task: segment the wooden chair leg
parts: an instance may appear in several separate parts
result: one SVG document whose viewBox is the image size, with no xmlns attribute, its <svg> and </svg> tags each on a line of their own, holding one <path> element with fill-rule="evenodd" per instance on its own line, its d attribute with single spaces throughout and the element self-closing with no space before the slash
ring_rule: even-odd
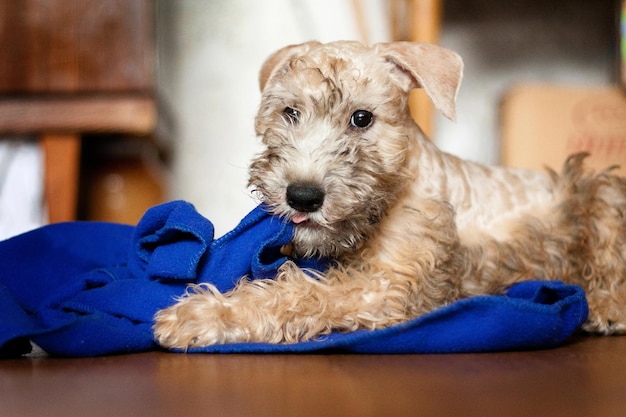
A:
<svg viewBox="0 0 626 417">
<path fill-rule="evenodd" d="M 43 133 L 40 138 L 44 156 L 44 196 L 48 212 L 48 219 L 50 223 L 76 220 L 79 176 L 80 152 L 81 139 L 79 134 L 59 134 Z"/>
<path fill-rule="evenodd" d="M 442 0 L 411 0 L 409 4 L 409 41 L 416 42 L 438 43 L 440 32 L 442 8 Z M 411 91 L 410 102 L 411 112 L 417 123 L 428 137 L 432 137 L 433 131 L 433 106 L 423 90 L 419 89 Z"/>
</svg>

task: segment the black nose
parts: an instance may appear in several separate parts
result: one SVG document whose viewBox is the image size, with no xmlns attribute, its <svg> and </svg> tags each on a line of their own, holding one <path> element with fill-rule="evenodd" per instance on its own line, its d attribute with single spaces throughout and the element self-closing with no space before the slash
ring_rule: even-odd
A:
<svg viewBox="0 0 626 417">
<path fill-rule="evenodd" d="M 287 201 L 290 206 L 296 210 L 302 212 L 313 212 L 319 209 L 323 204 L 325 196 L 325 192 L 319 185 L 312 183 L 293 183 L 288 186 L 286 191 Z"/>
</svg>

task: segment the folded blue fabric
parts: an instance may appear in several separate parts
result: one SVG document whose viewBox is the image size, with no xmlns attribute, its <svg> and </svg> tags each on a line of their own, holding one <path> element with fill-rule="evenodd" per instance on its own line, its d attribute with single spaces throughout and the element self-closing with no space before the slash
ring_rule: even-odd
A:
<svg viewBox="0 0 626 417">
<path fill-rule="evenodd" d="M 259 205 L 232 231 L 215 241 L 213 225 L 188 203 L 176 201 L 149 209 L 136 227 L 109 223 L 77 222 L 49 225 L 0 243 L 0 356 L 13 356 L 27 353 L 30 339 L 50 354 L 62 356 L 86 356 L 147 351 L 159 348 L 152 335 L 153 316 L 157 311 L 170 305 L 193 283 L 213 283 L 221 292 L 231 289 L 244 274 L 253 279 L 274 277 L 278 269 L 288 258 L 280 253 L 280 247 L 290 242 L 293 235 L 293 225 L 271 216 Z M 466 352 L 545 348 L 559 345 L 587 319 L 587 306 L 583 291 L 578 287 L 555 282 L 529 282 L 514 286 L 507 295 L 477 297 L 463 300 L 414 320 L 382 330 L 331 334 L 318 340 L 284 345 L 252 343 L 222 345 L 190 350 L 194 352 L 294 352 L 338 350 L 343 351 L 377 353 Z M 326 260 L 308 259 L 295 261 L 308 268 L 323 270 L 329 265 Z"/>
<path fill-rule="evenodd" d="M 136 227 L 108 223 L 76 222 L 50 225 L 7 240 L 0 243 L 0 355 L 19 355 L 27 344 L 16 342 L 28 338 L 51 354 L 67 356 L 88 356 L 150 350 L 158 348 L 152 334 L 153 316 L 157 311 L 174 303 L 176 297 L 183 295 L 188 284 L 210 282 L 223 291 L 232 288 L 238 279 L 245 275 L 253 279 L 275 276 L 278 267 L 288 259 L 280 253 L 280 247 L 290 242 L 293 235 L 293 226 L 271 216 L 260 206 L 247 215 L 235 229 L 219 239 L 213 240 L 214 226 L 186 202 L 176 201 L 149 209 Z M 324 270 L 325 262 L 307 260 L 307 265 Z"/>
</svg>

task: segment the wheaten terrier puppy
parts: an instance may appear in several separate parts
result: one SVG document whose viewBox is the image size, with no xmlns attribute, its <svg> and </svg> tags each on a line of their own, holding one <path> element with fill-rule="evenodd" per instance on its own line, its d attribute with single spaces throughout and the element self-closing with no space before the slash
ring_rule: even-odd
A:
<svg viewBox="0 0 626 417">
<path fill-rule="evenodd" d="M 381 328 L 405 321 L 464 297 L 501 292 L 519 280 L 561 280 L 585 287 L 591 312 L 585 330 L 606 334 L 626 332 L 626 181 L 607 170 L 594 174 L 583 167 L 585 155 L 574 155 L 567 160 L 560 174 L 489 167 L 459 159 L 438 150 L 413 121 L 407 107 L 408 92 L 420 87 L 449 119 L 455 119 L 455 99 L 462 75 L 462 61 L 456 53 L 434 45 L 409 43 L 383 43 L 368 47 L 356 42 L 310 43 L 284 47 L 268 58 L 261 71 L 262 100 L 255 127 L 266 148 L 250 166 L 250 184 L 273 213 L 295 223 L 294 257 L 324 256 L 338 261 L 324 276 L 310 277 L 291 262 L 284 264 L 275 280 L 244 281 L 226 295 L 209 286 L 196 289 L 156 316 L 155 335 L 162 346 L 182 348 L 241 341 L 292 342 L 309 339 L 331 332 Z"/>
</svg>

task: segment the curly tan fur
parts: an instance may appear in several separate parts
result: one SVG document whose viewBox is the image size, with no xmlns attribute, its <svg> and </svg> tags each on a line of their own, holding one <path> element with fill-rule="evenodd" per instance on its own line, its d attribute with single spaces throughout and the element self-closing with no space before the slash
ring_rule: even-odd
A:
<svg viewBox="0 0 626 417">
<path fill-rule="evenodd" d="M 626 180 L 611 174 L 611 168 L 597 174 L 584 169 L 584 153 L 568 158 L 560 174 L 482 166 L 442 152 L 426 139 L 411 118 L 406 104 L 409 90 L 421 87 L 448 118 L 455 118 L 454 101 L 462 75 L 462 62 L 454 52 L 433 45 L 400 43 L 365 46 L 357 42 L 309 43 L 285 47 L 271 56 L 262 67 L 260 79 L 263 96 L 255 127 L 266 148 L 250 165 L 250 184 L 274 214 L 295 222 L 294 256 L 331 256 L 338 264 L 322 276 L 310 277 L 291 262 L 284 264 L 275 280 L 242 280 L 235 289 L 224 295 L 208 284 L 193 288 L 173 306 L 156 314 L 154 332 L 162 346 L 183 348 L 241 341 L 293 342 L 315 338 L 332 331 L 381 328 L 405 321 L 467 296 L 500 293 L 516 282 L 531 279 L 558 279 L 585 287 L 591 311 L 585 330 L 605 334 L 626 333 L 626 219 Z M 287 189 L 292 184 L 312 184 L 323 193 L 323 204 L 305 209 L 289 200 Z M 370 125 L 361 127 L 351 124 L 351 117 L 361 109 L 374 115 Z M 290 117 L 285 109 L 296 109 Z"/>
</svg>

